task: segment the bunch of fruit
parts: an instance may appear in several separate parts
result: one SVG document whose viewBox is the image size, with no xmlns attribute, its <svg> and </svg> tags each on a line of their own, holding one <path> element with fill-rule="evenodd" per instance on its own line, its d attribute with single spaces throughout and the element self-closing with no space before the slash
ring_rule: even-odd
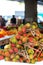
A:
<svg viewBox="0 0 43 65">
<path fill-rule="evenodd" d="M 3 36 L 7 35 L 7 32 L 5 30 L 1 29 L 0 30 L 0 38 L 5 37 Z"/>
<path fill-rule="evenodd" d="M 18 30 L 15 36 L 9 39 L 9 41 L 10 41 L 8 45 L 5 45 L 4 50 L 0 50 L 0 60 L 5 59 L 7 61 L 20 62 L 33 63 L 37 62 L 38 61 L 42 61 L 43 59 L 43 34 L 41 34 L 36 23 L 35 22 L 31 25 L 32 24 L 28 23 L 24 25 L 23 24 L 18 27 Z"/>
<path fill-rule="evenodd" d="M 0 29 L 0 38 L 1 38 L 7 35 L 7 36 L 12 35 L 17 33 L 17 29 L 15 28 L 11 30 L 8 30 Z"/>
</svg>

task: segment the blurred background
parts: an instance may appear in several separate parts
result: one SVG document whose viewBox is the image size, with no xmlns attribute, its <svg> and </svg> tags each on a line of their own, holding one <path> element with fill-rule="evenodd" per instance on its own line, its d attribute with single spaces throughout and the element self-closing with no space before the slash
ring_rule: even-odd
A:
<svg viewBox="0 0 43 65">
<path fill-rule="evenodd" d="M 25 4 L 24 0 L 0 0 L 0 15 L 6 20 L 8 20 L 12 18 L 12 15 L 15 15 L 16 19 L 24 19 L 25 17 Z M 39 24 L 41 20 L 43 23 L 43 1 L 41 0 L 37 0 L 37 21 Z"/>
<path fill-rule="evenodd" d="M 25 6 L 24 2 L 12 1 L 3 0 L 1 1 L 0 2 L 0 15 L 1 15 L 7 20 L 13 16 L 11 15 L 15 15 L 16 18 L 20 18 L 23 19 L 25 14 L 24 12 L 25 10 Z"/>
</svg>

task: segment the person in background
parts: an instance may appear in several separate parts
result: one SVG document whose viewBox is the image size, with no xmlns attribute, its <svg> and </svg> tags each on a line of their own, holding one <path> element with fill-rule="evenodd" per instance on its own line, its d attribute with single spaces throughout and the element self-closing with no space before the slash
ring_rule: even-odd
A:
<svg viewBox="0 0 43 65">
<path fill-rule="evenodd" d="M 5 26 L 6 22 L 6 21 L 1 15 L 0 18 L 0 27 L 1 27 Z"/>
<path fill-rule="evenodd" d="M 14 14 L 11 19 L 11 24 L 16 24 L 16 19 Z"/>
<path fill-rule="evenodd" d="M 25 17 L 23 20 L 23 24 L 25 24 Z"/>
<path fill-rule="evenodd" d="M 6 27 L 11 25 L 11 24 L 10 20 L 12 19 L 8 18 L 6 25 Z"/>
</svg>

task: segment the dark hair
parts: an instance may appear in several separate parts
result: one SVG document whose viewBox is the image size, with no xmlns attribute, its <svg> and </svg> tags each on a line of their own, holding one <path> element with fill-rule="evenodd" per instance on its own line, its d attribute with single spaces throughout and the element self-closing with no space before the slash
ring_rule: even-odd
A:
<svg viewBox="0 0 43 65">
<path fill-rule="evenodd" d="M 15 15 L 12 15 L 13 18 L 15 18 Z"/>
</svg>

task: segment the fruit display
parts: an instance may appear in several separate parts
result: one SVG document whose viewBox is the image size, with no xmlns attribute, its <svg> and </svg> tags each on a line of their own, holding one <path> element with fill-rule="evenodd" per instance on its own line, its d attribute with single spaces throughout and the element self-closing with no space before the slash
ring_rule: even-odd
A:
<svg viewBox="0 0 43 65">
<path fill-rule="evenodd" d="M 13 30 L 6 31 L 8 36 L 11 35 L 16 34 L 17 33 L 17 29 L 13 29 Z"/>
<path fill-rule="evenodd" d="M 7 35 L 7 32 L 4 31 L 6 30 L 0 29 L 0 38 L 5 37 L 3 36 Z"/>
<path fill-rule="evenodd" d="M 36 62 L 43 61 L 43 34 L 41 34 L 37 25 L 34 21 L 32 24 L 32 25 L 29 23 L 28 23 L 24 25 L 22 24 L 18 27 L 16 35 L 9 39 L 9 44 L 5 45 L 4 49 L 0 49 L 0 60 L 5 59 L 5 61 L 18 62 L 32 63 L 33 64 Z"/>
<path fill-rule="evenodd" d="M 12 35 L 17 33 L 17 28 L 13 26 L 10 26 L 6 27 L 0 28 L 0 38 L 7 36 Z"/>
</svg>

